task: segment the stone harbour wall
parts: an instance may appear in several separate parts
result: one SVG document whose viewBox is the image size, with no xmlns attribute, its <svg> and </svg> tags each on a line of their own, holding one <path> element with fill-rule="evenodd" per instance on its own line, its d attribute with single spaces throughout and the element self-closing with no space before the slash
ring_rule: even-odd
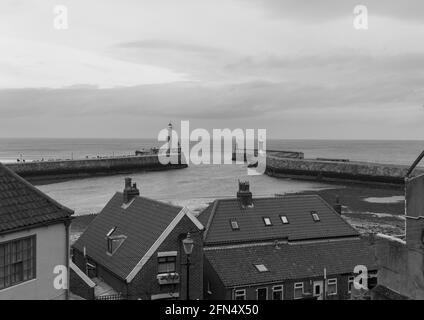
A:
<svg viewBox="0 0 424 320">
<path fill-rule="evenodd" d="M 283 158 L 272 156 L 267 156 L 267 168 L 266 173 L 271 176 L 291 176 L 299 178 L 334 181 L 341 180 L 371 182 L 397 184 L 403 184 L 405 176 L 408 170 L 409 166 L 348 161 L 330 161 L 310 159 L 295 159 Z M 424 173 L 424 169 L 416 169 L 413 174 L 420 174 Z"/>
<path fill-rule="evenodd" d="M 75 178 L 94 175 L 107 175 L 117 173 L 123 173 L 148 170 L 162 170 L 182 168 L 187 166 L 183 164 L 173 165 L 163 165 L 160 163 L 157 155 L 146 155 L 142 156 L 135 156 L 103 158 L 72 160 L 48 161 L 39 161 L 20 163 L 6 164 L 6 166 L 21 176 L 31 181 L 43 178 L 55 179 L 56 178 Z"/>
</svg>

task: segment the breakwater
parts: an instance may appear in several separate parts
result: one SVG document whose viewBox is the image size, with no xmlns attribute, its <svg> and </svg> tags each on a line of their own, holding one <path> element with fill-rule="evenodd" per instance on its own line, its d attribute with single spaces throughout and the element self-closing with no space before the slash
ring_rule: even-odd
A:
<svg viewBox="0 0 424 320">
<path fill-rule="evenodd" d="M 299 159 L 279 157 L 267 154 L 267 163 L 266 174 L 270 176 L 281 177 L 292 177 L 298 179 L 311 179 L 321 181 L 347 181 L 373 183 L 394 184 L 398 185 L 403 183 L 410 166 L 364 162 L 350 161 L 343 159 L 338 160 L 330 159 Z M 415 175 L 420 174 L 424 174 L 424 168 L 417 168 L 414 172 Z"/>
<path fill-rule="evenodd" d="M 5 165 L 12 170 L 29 181 L 36 183 L 43 183 L 58 180 L 67 180 L 100 175 L 121 174 L 144 171 L 178 169 L 187 167 L 187 164 L 174 164 L 164 165 L 159 162 L 158 155 L 152 154 L 148 155 L 113 157 L 88 159 L 68 160 L 46 161 L 38 161 L 19 163 L 9 163 Z"/>
<path fill-rule="evenodd" d="M 232 161 L 240 160 L 246 162 L 247 162 L 247 158 L 253 156 L 257 157 L 258 155 L 258 151 L 257 149 L 251 150 L 247 150 L 234 148 L 232 152 Z M 273 150 L 266 150 L 266 154 L 278 157 L 286 158 L 290 158 L 303 159 L 304 157 L 304 153 L 302 152 L 293 151 Z"/>
</svg>

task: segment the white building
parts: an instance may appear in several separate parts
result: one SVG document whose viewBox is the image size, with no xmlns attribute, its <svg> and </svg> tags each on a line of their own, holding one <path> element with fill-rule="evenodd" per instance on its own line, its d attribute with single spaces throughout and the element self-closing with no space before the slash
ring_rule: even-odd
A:
<svg viewBox="0 0 424 320">
<path fill-rule="evenodd" d="M 61 205 L 40 191 L 6 167 L 0 164 L 0 299 L 38 299 L 67 299 L 68 291 L 65 286 L 54 286 L 54 279 L 61 275 L 55 272 L 56 266 L 64 266 L 68 270 L 69 262 L 69 227 L 73 211 Z"/>
</svg>

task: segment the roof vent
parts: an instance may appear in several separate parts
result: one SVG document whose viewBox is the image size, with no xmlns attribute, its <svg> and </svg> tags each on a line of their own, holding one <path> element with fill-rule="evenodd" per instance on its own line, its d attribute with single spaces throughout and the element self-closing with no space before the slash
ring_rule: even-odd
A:
<svg viewBox="0 0 424 320">
<path fill-rule="evenodd" d="M 124 204 L 126 204 L 130 202 L 133 198 L 140 195 L 140 193 L 136 185 L 136 183 L 132 184 L 131 183 L 131 178 L 125 178 L 125 187 L 123 193 L 123 200 Z"/>
<path fill-rule="evenodd" d="M 237 193 L 237 198 L 240 200 L 242 207 L 252 207 L 253 205 L 252 193 L 250 192 L 249 187 L 250 189 L 249 182 L 247 181 L 243 181 L 245 182 L 239 181 L 239 190 Z"/>
</svg>

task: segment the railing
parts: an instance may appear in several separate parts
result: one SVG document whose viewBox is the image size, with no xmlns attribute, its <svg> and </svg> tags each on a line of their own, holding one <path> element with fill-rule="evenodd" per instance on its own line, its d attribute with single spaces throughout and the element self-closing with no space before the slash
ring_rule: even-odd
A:
<svg viewBox="0 0 424 320">
<path fill-rule="evenodd" d="M 104 295 L 95 297 L 95 300 L 126 300 L 126 295 L 119 293 L 120 294 Z"/>
</svg>

